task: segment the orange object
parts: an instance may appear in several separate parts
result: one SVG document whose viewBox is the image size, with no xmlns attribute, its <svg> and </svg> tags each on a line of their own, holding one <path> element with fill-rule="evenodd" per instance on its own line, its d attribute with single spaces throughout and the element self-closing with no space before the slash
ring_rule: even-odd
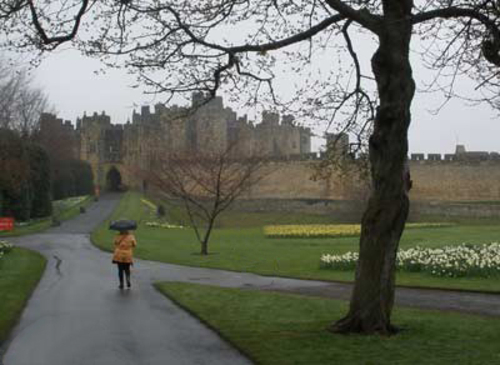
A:
<svg viewBox="0 0 500 365">
<path fill-rule="evenodd" d="M 0 231 L 12 231 L 14 228 L 14 222 L 15 222 L 14 218 L 10 217 L 0 217 Z"/>
<path fill-rule="evenodd" d="M 118 234 L 114 240 L 114 245 L 115 247 L 112 261 L 115 263 L 133 263 L 133 249 L 137 244 L 135 237 L 131 234 L 121 235 L 123 234 Z"/>
</svg>

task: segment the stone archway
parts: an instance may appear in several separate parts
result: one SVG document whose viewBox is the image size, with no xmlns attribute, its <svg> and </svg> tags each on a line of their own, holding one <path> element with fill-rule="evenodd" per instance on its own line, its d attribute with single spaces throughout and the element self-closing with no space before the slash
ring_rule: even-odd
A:
<svg viewBox="0 0 500 365">
<path fill-rule="evenodd" d="M 106 176 L 106 190 L 109 191 L 120 191 L 122 187 L 122 182 L 121 175 L 118 169 L 114 166 L 112 166 L 109 170 Z"/>
</svg>

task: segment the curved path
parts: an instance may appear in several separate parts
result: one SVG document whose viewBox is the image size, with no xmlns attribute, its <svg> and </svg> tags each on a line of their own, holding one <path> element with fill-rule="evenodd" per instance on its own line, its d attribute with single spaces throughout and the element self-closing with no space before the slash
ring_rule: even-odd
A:
<svg viewBox="0 0 500 365">
<path fill-rule="evenodd" d="M 132 290 L 121 290 L 117 288 L 116 268 L 111 263 L 110 255 L 95 248 L 90 243 L 88 233 L 111 213 L 118 200 L 117 196 L 110 196 L 102 199 L 77 218 L 43 234 L 21 237 L 11 240 L 17 245 L 37 250 L 44 254 L 48 261 L 46 272 L 30 300 L 18 325 L 7 344 L 3 360 L 3 365 L 116 365 L 197 364 L 251 364 L 248 360 L 226 343 L 216 334 L 168 300 L 151 286 L 151 271 L 147 262 L 138 262 Z"/>
<path fill-rule="evenodd" d="M 228 345 L 217 335 L 156 291 L 151 284 L 156 281 L 179 281 L 249 289 L 281 291 L 345 299 L 350 295 L 352 285 L 260 276 L 253 274 L 189 267 L 139 260 L 135 261 L 132 290 L 117 290 L 116 268 L 110 262 L 112 256 L 93 247 L 89 240 L 89 232 L 110 214 L 118 200 L 119 196 L 105 196 L 77 218 L 45 233 L 11 239 L 15 244 L 40 251 L 48 258 L 47 270 L 24 311 L 20 323 L 4 348 L 3 365 L 104 365 L 207 364 L 250 364 L 249 360 Z M 451 310 L 500 317 L 500 295 L 398 288 L 396 304 L 428 309 Z"/>
</svg>

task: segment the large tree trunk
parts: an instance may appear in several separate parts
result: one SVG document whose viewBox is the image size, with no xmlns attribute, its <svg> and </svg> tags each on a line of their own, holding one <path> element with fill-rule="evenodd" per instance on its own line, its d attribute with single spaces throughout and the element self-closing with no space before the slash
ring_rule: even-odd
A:
<svg viewBox="0 0 500 365">
<path fill-rule="evenodd" d="M 374 130 L 369 142 L 372 184 L 372 189 L 367 208 L 362 219 L 359 259 L 356 271 L 355 284 L 347 316 L 332 325 L 331 331 L 345 333 L 353 332 L 390 334 L 396 330 L 391 323 L 391 314 L 394 301 L 396 256 L 401 235 L 403 231 L 409 209 L 408 188 L 405 171 L 408 148 L 407 134 L 410 123 L 410 108 L 415 89 L 409 57 L 409 48 L 412 32 L 412 26 L 409 19 L 413 5 L 412 0 L 385 0 L 384 5 L 384 18 L 379 34 L 379 47 L 372 59 L 372 67 L 377 83 L 380 101 L 374 125 Z"/>
</svg>

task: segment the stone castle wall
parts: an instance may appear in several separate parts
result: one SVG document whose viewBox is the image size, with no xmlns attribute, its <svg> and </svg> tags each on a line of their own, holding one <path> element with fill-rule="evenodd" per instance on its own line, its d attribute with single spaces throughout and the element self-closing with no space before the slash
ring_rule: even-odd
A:
<svg viewBox="0 0 500 365">
<path fill-rule="evenodd" d="M 458 202 L 481 201 L 500 201 L 500 161 L 483 161 L 473 162 L 455 161 L 451 162 L 423 161 L 410 161 L 410 168 L 413 185 L 410 195 L 411 201 L 439 201 Z M 258 185 L 253 187 L 248 196 L 249 198 L 272 199 L 308 199 L 331 200 L 365 200 L 368 194 L 368 184 L 355 170 L 345 174 L 334 173 L 327 179 L 315 180 L 311 178 L 319 161 L 290 161 L 288 162 L 272 162 L 262 171 L 266 176 Z"/>
<path fill-rule="evenodd" d="M 473 218 L 500 218 L 500 161 L 422 161 L 410 161 L 411 177 L 414 185 L 410 193 L 410 220 L 425 219 L 432 216 L 441 219 L 453 219 L 462 217 Z M 236 204 L 235 209 L 251 211 L 275 211 L 326 214 L 339 221 L 359 221 L 364 211 L 368 189 L 366 182 L 359 178 L 359 174 L 352 172 L 346 176 L 332 175 L 329 179 L 314 181 L 310 179 L 317 161 L 308 162 L 285 162 L 273 163 L 264 171 L 268 173 L 268 177 L 264 179 Z"/>
<path fill-rule="evenodd" d="M 355 222 L 360 220 L 366 205 L 366 200 L 369 189 L 365 180 L 361 179 L 359 173 L 352 171 L 344 174 L 334 173 L 327 179 L 315 180 L 311 178 L 319 161 L 281 161 L 270 163 L 260 171 L 265 175 L 258 185 L 252 187 L 250 191 L 239 199 L 232 209 L 256 212 L 267 211 L 296 212 L 315 214 L 329 214 L 334 220 Z M 413 181 L 413 187 L 410 193 L 410 220 L 421 219 L 432 216 L 441 219 L 452 219 L 460 217 L 475 218 L 483 218 L 500 217 L 500 161 L 462 162 L 410 161 L 411 176 Z"/>
<path fill-rule="evenodd" d="M 410 197 L 415 200 L 466 201 L 500 201 L 500 161 L 496 160 L 490 160 L 488 161 L 412 161 L 410 165 L 412 177 L 414 181 L 413 187 Z"/>
<path fill-rule="evenodd" d="M 107 173 L 115 166 L 120 172 L 123 184 L 130 187 L 142 188 L 145 184 L 137 176 L 132 166 L 147 167 L 149 157 L 152 152 L 165 153 L 165 149 L 179 151 L 195 148 L 208 151 L 215 146 L 225 147 L 239 136 L 242 142 L 237 144 L 238 151 L 243 155 L 259 151 L 275 158 L 262 170 L 265 178 L 246 195 L 247 199 L 322 201 L 364 201 L 368 193 L 368 185 L 355 170 L 346 173 L 334 172 L 326 179 L 312 179 L 315 169 L 321 156 L 310 152 L 310 130 L 295 126 L 292 116 L 281 116 L 270 112 L 264 113 L 262 123 L 256 125 L 249 123 L 246 117 L 237 117 L 235 112 L 223 106 L 221 98 L 216 99 L 201 107 L 198 112 L 186 118 L 178 118 L 186 109 L 157 105 L 152 113 L 148 106 L 132 116 L 132 122 L 124 125 L 112 125 L 109 117 L 104 114 L 85 115 L 77 121 L 77 128 L 73 129 L 71 124 L 46 114 L 41 124 L 42 133 L 49 135 L 51 129 L 63 132 L 75 140 L 75 148 L 80 158 L 91 163 L 97 185 L 105 189 Z M 412 201 L 430 202 L 435 201 L 447 202 L 500 201 L 500 154 L 484 152 L 466 152 L 462 145 L 454 155 L 428 154 L 427 158 L 422 154 L 412 154 L 409 161 L 413 185 L 410 195 Z M 199 94 L 192 103 L 200 102 Z"/>
</svg>

